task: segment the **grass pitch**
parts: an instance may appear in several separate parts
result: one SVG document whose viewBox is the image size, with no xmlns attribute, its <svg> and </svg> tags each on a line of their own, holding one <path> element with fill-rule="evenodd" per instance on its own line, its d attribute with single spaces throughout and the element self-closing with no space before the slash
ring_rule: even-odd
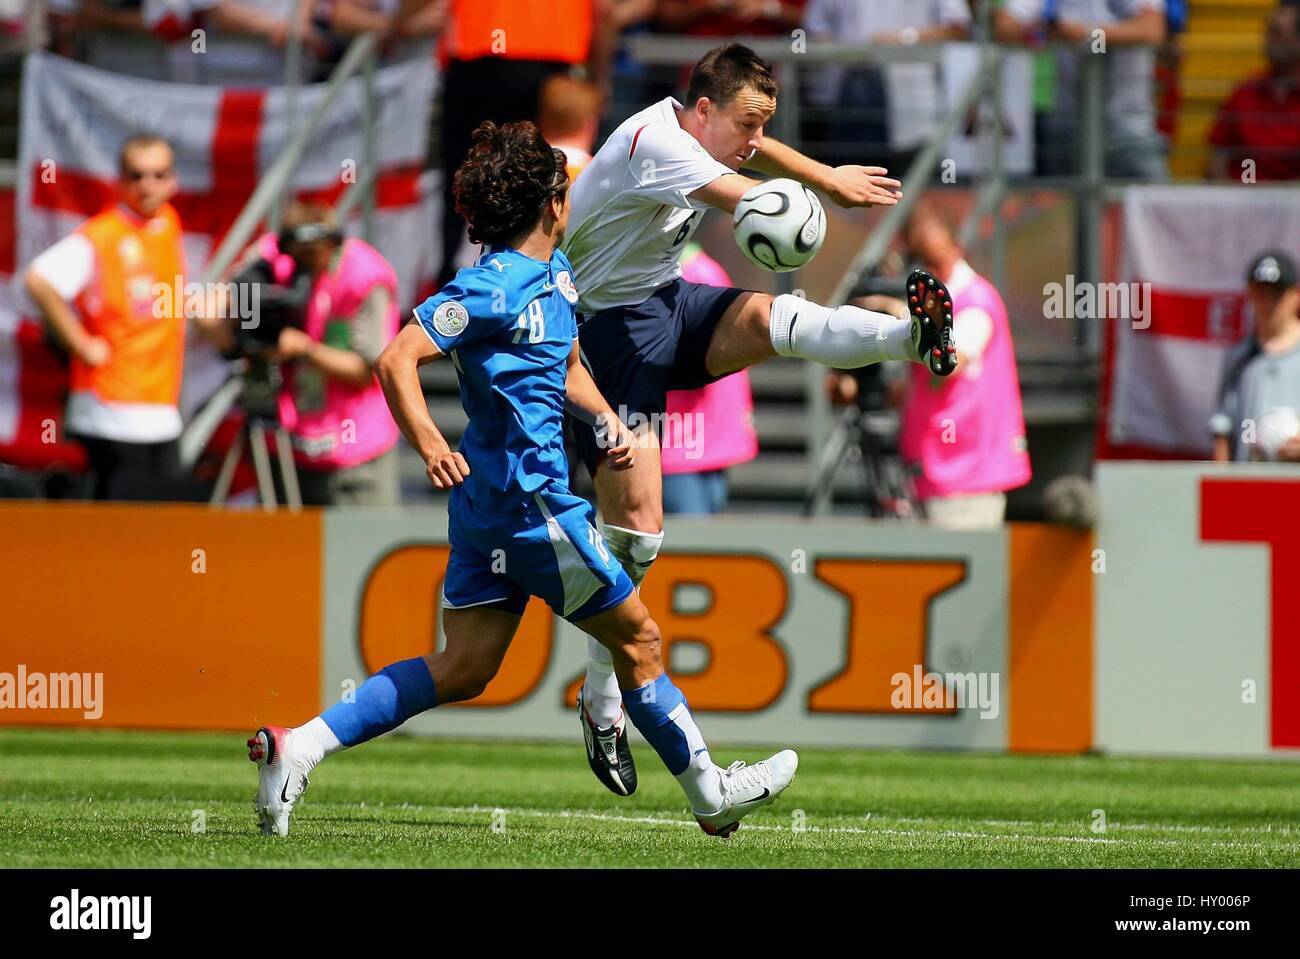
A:
<svg viewBox="0 0 1300 959">
<path fill-rule="evenodd" d="M 776 805 L 751 815 L 729 841 L 706 837 L 690 818 L 678 788 L 646 745 L 637 744 L 641 785 L 635 796 L 622 800 L 604 791 L 587 770 L 578 736 L 568 744 L 448 741 L 390 737 L 332 757 L 316 770 L 287 840 L 260 837 L 251 807 L 257 770 L 246 758 L 245 735 L 0 728 L 0 867 L 345 867 L 349 866 L 548 867 L 1292 867 L 1300 860 L 1300 763 L 803 750 L 798 777 Z M 716 761 L 763 758 L 771 749 L 715 748 Z"/>
</svg>

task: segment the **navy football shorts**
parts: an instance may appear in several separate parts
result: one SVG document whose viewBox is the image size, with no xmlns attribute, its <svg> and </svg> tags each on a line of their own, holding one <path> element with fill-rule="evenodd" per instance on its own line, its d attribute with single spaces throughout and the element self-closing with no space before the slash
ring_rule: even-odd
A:
<svg viewBox="0 0 1300 959">
<path fill-rule="evenodd" d="M 654 424 L 661 424 L 668 390 L 696 390 L 720 378 L 709 375 L 704 360 L 714 331 L 723 314 L 745 290 L 691 283 L 678 279 L 658 289 L 640 305 L 612 307 L 580 318 L 579 337 L 582 354 L 603 397 L 625 421 L 639 416 Z M 569 421 L 582 459 L 593 476 L 601 452 L 592 424 L 570 415 Z"/>
</svg>

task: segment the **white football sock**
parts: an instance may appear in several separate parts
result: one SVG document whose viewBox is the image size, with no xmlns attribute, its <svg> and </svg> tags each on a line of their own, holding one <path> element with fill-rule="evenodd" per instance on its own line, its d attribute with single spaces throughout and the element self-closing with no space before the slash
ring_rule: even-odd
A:
<svg viewBox="0 0 1300 959">
<path fill-rule="evenodd" d="M 321 717 L 317 716 L 304 725 L 291 730 L 290 735 L 293 741 L 293 747 L 312 768 L 327 756 L 345 748 L 334 733 Z"/>
<path fill-rule="evenodd" d="M 585 710 L 593 723 L 599 727 L 607 727 L 613 724 L 622 710 L 622 696 L 614 670 L 611 652 L 593 637 L 587 636 L 588 654 L 587 670 L 582 697 Z"/>
<path fill-rule="evenodd" d="M 638 588 L 656 558 L 664 540 L 664 532 L 651 533 L 634 530 L 603 523 L 601 532 L 611 552 L 617 558 L 634 585 Z"/>
<path fill-rule="evenodd" d="M 852 369 L 889 360 L 922 361 L 912 340 L 912 321 L 847 305 L 832 309 L 790 294 L 783 294 L 774 298 L 770 314 L 770 338 L 778 355 L 806 358 L 833 368 Z"/>
<path fill-rule="evenodd" d="M 687 769 L 675 777 L 690 802 L 692 811 L 700 813 L 713 813 L 720 809 L 723 802 L 721 769 L 714 764 L 701 734 L 688 707 L 683 703 L 670 713 L 670 718 L 686 736 L 691 758 Z"/>
<path fill-rule="evenodd" d="M 614 724 L 622 708 L 622 694 L 615 675 L 610 651 L 589 635 L 588 640 L 588 661 L 583 697 L 584 705 L 592 721 L 600 728 Z M 611 551 L 637 589 L 656 558 L 664 538 L 663 530 L 654 534 L 603 524 L 602 535 Z"/>
</svg>

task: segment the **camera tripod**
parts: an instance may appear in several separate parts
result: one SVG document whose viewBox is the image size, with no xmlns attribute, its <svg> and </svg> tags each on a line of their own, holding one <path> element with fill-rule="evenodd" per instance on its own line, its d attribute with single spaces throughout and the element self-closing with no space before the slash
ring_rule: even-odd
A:
<svg viewBox="0 0 1300 959">
<path fill-rule="evenodd" d="M 280 422 L 275 398 L 280 385 L 279 369 L 273 365 L 254 363 L 249 366 L 250 374 L 236 375 L 219 391 L 204 414 L 206 435 L 202 439 L 203 445 L 228 410 L 237 402 L 245 409 L 245 420 L 223 459 L 209 503 L 214 507 L 226 504 L 235 472 L 246 447 L 250 450 L 261 504 L 265 510 L 272 511 L 278 507 L 276 490 L 267 439 L 268 434 L 273 436 L 287 507 L 295 512 L 302 508 L 302 497 L 289 434 Z"/>
<path fill-rule="evenodd" d="M 896 418 L 892 413 L 871 411 L 854 404 L 846 408 L 828 438 L 817 464 L 814 481 L 804 506 L 804 516 L 813 516 L 818 503 L 833 496 L 835 478 L 841 468 L 856 454 L 860 459 L 863 469 L 863 504 L 869 517 L 912 518 L 916 513 L 910 477 L 897 455 L 886 448 L 886 442 L 896 435 Z"/>
<path fill-rule="evenodd" d="M 301 510 L 302 502 L 289 434 L 278 421 L 250 414 L 234 439 L 224 458 L 209 503 L 213 506 L 222 506 L 226 504 L 234 474 L 246 446 L 251 450 L 260 501 L 266 511 L 274 511 L 278 506 L 267 441 L 267 433 L 274 435 L 278 462 L 285 493 L 286 506 L 293 511 Z"/>
</svg>

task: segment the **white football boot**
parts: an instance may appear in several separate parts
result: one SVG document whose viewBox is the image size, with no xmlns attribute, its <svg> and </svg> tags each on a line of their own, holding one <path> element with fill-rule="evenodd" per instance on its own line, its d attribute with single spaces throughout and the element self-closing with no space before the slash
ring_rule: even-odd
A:
<svg viewBox="0 0 1300 959">
<path fill-rule="evenodd" d="M 739 827 L 741 819 L 757 808 L 772 803 L 793 780 L 798 764 L 798 756 L 793 750 L 784 750 L 752 766 L 737 760 L 722 773 L 723 802 L 721 808 L 711 813 L 692 812 L 703 830 L 710 835 L 726 838 Z"/>
<path fill-rule="evenodd" d="M 290 729 L 274 726 L 263 726 L 247 742 L 250 760 L 256 762 L 259 768 L 259 785 L 253 808 L 258 813 L 262 835 L 288 835 L 290 817 L 295 803 L 305 792 L 309 784 L 307 775 L 311 768 L 295 753 Z"/>
</svg>

